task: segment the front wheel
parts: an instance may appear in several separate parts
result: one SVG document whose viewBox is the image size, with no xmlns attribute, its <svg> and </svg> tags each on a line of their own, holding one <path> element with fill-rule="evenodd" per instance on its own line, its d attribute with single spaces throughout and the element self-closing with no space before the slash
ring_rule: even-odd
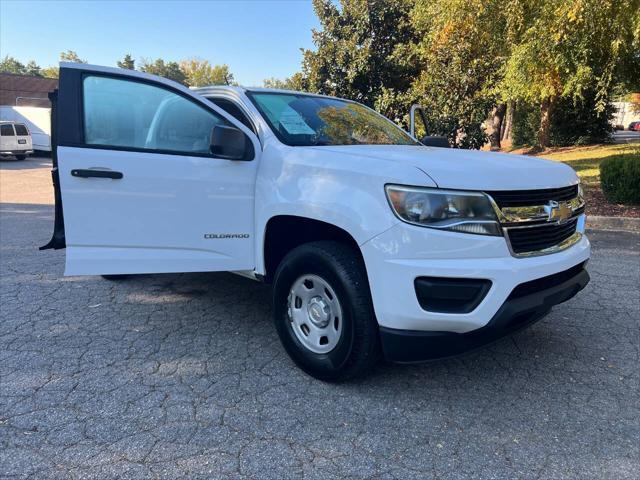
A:
<svg viewBox="0 0 640 480">
<path fill-rule="evenodd" d="M 16 159 L 21 161 L 26 159 L 26 155 L 16 155 Z"/>
<path fill-rule="evenodd" d="M 347 245 L 335 242 L 313 242 L 297 247 L 286 256 L 277 269 L 274 281 L 274 321 L 279 336 L 287 352 L 297 365 L 310 375 L 325 381 L 341 381 L 363 374 L 376 364 L 380 356 L 378 325 L 374 313 L 364 264 L 358 252 Z"/>
</svg>

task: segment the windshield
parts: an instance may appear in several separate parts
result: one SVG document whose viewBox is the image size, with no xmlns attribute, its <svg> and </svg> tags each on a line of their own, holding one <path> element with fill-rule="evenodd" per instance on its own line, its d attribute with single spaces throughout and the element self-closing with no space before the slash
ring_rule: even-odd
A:
<svg viewBox="0 0 640 480">
<path fill-rule="evenodd" d="M 410 136 L 390 121 L 364 106 L 357 103 L 325 97 L 292 93 L 264 92 L 246 92 L 250 98 L 280 140 L 287 145 L 298 146 L 351 145 L 419 145 Z"/>
</svg>

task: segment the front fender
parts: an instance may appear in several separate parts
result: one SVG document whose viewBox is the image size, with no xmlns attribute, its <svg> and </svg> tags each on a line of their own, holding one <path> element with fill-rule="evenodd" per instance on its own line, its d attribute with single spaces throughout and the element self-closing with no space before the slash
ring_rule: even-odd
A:
<svg viewBox="0 0 640 480">
<path fill-rule="evenodd" d="M 334 225 L 346 231 L 361 245 L 399 222 L 389 207 L 384 190 L 385 184 L 390 183 L 435 186 L 432 180 L 420 170 L 413 166 L 389 161 L 345 155 L 320 149 L 309 149 L 302 147 L 270 147 L 264 151 L 256 186 L 256 251 L 256 273 L 264 274 L 264 246 L 265 226 L 271 218 L 280 215 L 289 215 L 317 220 Z"/>
</svg>

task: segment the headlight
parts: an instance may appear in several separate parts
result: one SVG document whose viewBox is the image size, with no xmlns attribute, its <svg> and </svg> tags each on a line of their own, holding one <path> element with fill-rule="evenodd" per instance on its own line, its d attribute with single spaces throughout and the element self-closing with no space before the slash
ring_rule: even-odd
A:
<svg viewBox="0 0 640 480">
<path fill-rule="evenodd" d="M 426 188 L 408 187 L 396 185 L 386 185 L 386 191 L 387 197 L 394 212 L 399 218 L 405 222 L 421 226 L 460 232 L 485 235 L 503 236 L 494 210 L 487 196 L 481 193 Z"/>
</svg>

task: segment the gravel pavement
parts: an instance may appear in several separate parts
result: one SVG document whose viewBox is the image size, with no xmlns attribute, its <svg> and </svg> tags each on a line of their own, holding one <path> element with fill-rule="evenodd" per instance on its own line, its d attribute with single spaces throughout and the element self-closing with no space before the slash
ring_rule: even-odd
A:
<svg viewBox="0 0 640 480">
<path fill-rule="evenodd" d="M 367 379 L 340 385 L 324 384 L 305 375 L 286 357 L 270 321 L 270 287 L 227 273 L 136 276 L 116 283 L 97 277 L 63 277 L 64 250 L 39 252 L 36 248 L 48 241 L 53 223 L 47 162 L 32 158 L 23 164 L 0 162 L 0 337 L 0 478 L 120 478 L 207 479 L 211 478 L 312 479 L 376 478 L 383 479 L 443 478 L 462 479 L 637 479 L 640 471 L 639 341 L 640 297 L 640 234 L 590 232 L 594 254 L 589 266 L 592 282 L 577 298 L 555 308 L 547 318 L 527 330 L 465 357 L 415 366 L 383 365 Z"/>
</svg>

